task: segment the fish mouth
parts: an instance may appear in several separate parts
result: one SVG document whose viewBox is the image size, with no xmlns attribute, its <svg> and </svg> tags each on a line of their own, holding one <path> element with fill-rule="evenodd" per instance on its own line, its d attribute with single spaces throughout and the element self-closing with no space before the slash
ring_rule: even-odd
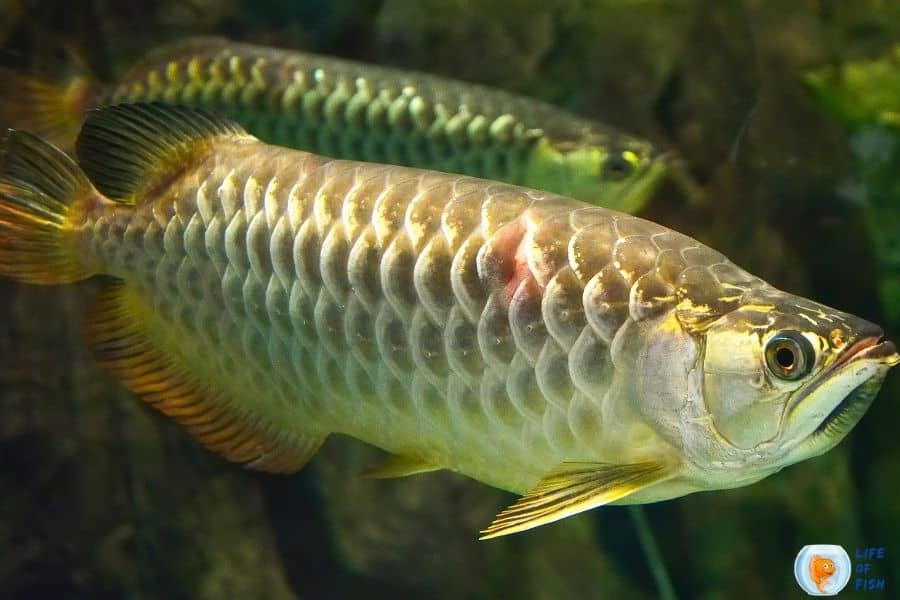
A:
<svg viewBox="0 0 900 600">
<path fill-rule="evenodd" d="M 892 367 L 900 363 L 900 358 L 893 343 L 889 341 L 882 341 L 880 336 L 871 336 L 858 341 L 852 346 L 832 365 L 823 374 L 820 380 L 824 381 L 837 371 L 859 361 L 873 361 L 886 367 L 851 390 L 828 414 L 814 431 L 813 436 L 827 433 L 840 433 L 848 431 L 862 416 L 872 403 L 880 388 L 888 368 Z"/>
<path fill-rule="evenodd" d="M 870 336 L 858 341 L 845 352 L 831 367 L 828 372 L 834 371 L 844 365 L 859 360 L 875 360 L 890 367 L 900 363 L 900 356 L 897 352 L 894 343 L 889 341 L 882 341 L 881 336 Z"/>
<path fill-rule="evenodd" d="M 855 425 L 871 405 L 881 386 L 883 376 L 873 376 L 852 390 L 825 418 L 813 432 L 812 437 L 824 434 L 836 434 L 840 435 L 848 431 Z"/>
<path fill-rule="evenodd" d="M 832 364 L 827 364 L 813 382 L 801 389 L 785 415 L 786 427 L 783 434 L 793 447 L 785 458 L 787 465 L 821 454 L 834 447 L 854 428 L 874 401 L 890 368 L 900 363 L 900 358 L 893 343 L 882 340 L 882 332 L 872 325 L 866 335 L 860 336 L 840 354 L 834 357 Z"/>
<path fill-rule="evenodd" d="M 661 184 L 663 179 L 675 163 L 676 155 L 668 151 L 651 155 L 646 162 L 631 178 L 620 192 L 621 196 L 640 199 L 642 204 L 646 202 L 655 189 Z"/>
</svg>

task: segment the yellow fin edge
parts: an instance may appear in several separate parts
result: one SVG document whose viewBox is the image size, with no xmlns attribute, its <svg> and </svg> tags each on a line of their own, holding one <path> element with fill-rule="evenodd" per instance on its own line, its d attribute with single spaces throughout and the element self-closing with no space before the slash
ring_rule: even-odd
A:
<svg viewBox="0 0 900 600">
<path fill-rule="evenodd" d="M 364 473 L 364 477 L 375 479 L 385 479 L 398 478 L 440 470 L 444 468 L 430 463 L 420 457 L 412 455 L 391 455 L 378 466 Z"/>
<path fill-rule="evenodd" d="M 484 540 L 523 531 L 559 520 L 621 499 L 638 490 L 671 477 L 671 470 L 661 463 L 647 462 L 619 465 L 597 463 L 567 462 L 541 479 L 535 487 L 498 515 L 487 529 L 482 531 L 479 539 Z"/>
<path fill-rule="evenodd" d="M 293 472 L 299 470 L 316 452 L 327 436 L 298 435 L 280 431 L 259 417 L 236 406 L 222 393 L 200 382 L 172 361 L 144 330 L 141 313 L 147 310 L 137 291 L 120 282 L 110 282 L 99 295 L 94 309 L 86 321 L 86 333 L 97 361 L 117 379 L 155 408 L 175 420 L 206 447 L 229 460 L 257 470 L 272 472 Z"/>
<path fill-rule="evenodd" d="M 22 72 L 0 65 L 0 95 L 3 99 L 0 109 L 0 122 L 5 127 L 9 126 L 33 132 L 66 151 L 71 151 L 87 110 L 97 102 L 100 90 L 98 84 L 87 73 L 71 72 L 58 75 Z"/>
<path fill-rule="evenodd" d="M 47 142 L 27 132 L 10 130 L 0 135 L 0 275 L 34 284 L 60 284 L 74 282 L 88 277 L 92 274 L 79 264 L 74 237 L 73 213 L 78 213 L 97 199 L 88 179 L 72 159 Z"/>
</svg>

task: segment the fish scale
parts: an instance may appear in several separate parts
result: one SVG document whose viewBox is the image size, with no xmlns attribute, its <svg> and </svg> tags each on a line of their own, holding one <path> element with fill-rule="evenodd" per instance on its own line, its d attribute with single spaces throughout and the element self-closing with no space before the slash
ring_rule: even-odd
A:
<svg viewBox="0 0 900 600">
<path fill-rule="evenodd" d="M 593 121 L 533 99 L 479 85 L 418 73 L 293 51 L 279 50 L 213 38 L 196 38 L 155 49 L 121 76 L 116 84 L 99 92 L 102 103 L 162 101 L 166 103 L 205 107 L 236 119 L 263 140 L 335 157 L 430 168 L 540 187 L 604 202 L 633 211 L 647 200 L 662 171 L 649 172 L 649 163 L 656 156 L 650 144 Z M 627 156 L 626 167 L 640 173 L 641 184 L 632 189 L 616 176 L 603 173 L 604 156 Z M 581 165 L 580 150 L 603 154 Z"/>
<path fill-rule="evenodd" d="M 345 433 L 393 454 L 375 473 L 390 477 L 446 468 L 524 495 L 483 532 L 487 538 L 533 527 L 604 504 L 657 501 L 696 491 L 746 485 L 831 447 L 861 418 L 889 368 L 900 359 L 876 325 L 775 289 L 696 241 L 656 224 L 546 192 L 452 174 L 334 159 L 267 145 L 213 114 L 158 105 L 109 107 L 91 115 L 78 141 L 82 171 L 58 150 L 29 134 L 10 132 L 0 147 L 0 272 L 27 281 L 58 284 L 102 273 L 111 276 L 89 320 L 90 341 L 101 364 L 211 448 L 233 461 L 274 472 L 300 469 L 330 433 Z"/>
<path fill-rule="evenodd" d="M 89 73 L 72 72 L 69 78 L 56 79 L 0 68 L 0 123 L 37 132 L 67 151 L 73 145 L 82 118 L 90 108 L 111 104 L 152 101 L 205 108 L 238 121 L 259 139 L 334 157 L 419 167 L 490 178 L 557 192 L 630 213 L 642 209 L 669 171 L 686 183 L 684 174 L 670 156 L 659 152 L 648 142 L 541 101 L 481 85 L 385 66 L 370 65 L 337 58 L 241 43 L 219 38 L 190 38 L 152 50 L 109 84 L 93 80 Z"/>
<path fill-rule="evenodd" d="M 259 396 L 260 384 L 279 407 L 292 412 L 300 431 L 346 433 L 401 454 L 415 452 L 471 473 L 472 455 L 494 457 L 504 468 L 476 475 L 507 489 L 522 491 L 540 474 L 567 456 L 594 457 L 595 435 L 608 433 L 584 415 L 602 415 L 611 382 L 584 365 L 586 359 L 611 364 L 610 343 L 626 321 L 642 310 L 629 302 L 659 280 L 642 276 L 656 272 L 660 226 L 544 193 L 456 176 L 327 159 L 281 149 L 223 143 L 213 157 L 195 167 L 158 198 L 127 212 L 112 210 L 97 216 L 91 237 L 122 228 L 147 231 L 142 240 L 97 246 L 106 271 L 127 281 L 135 279 L 129 257 L 144 252 L 156 269 L 138 276 L 141 296 L 151 301 L 160 318 L 173 326 L 170 338 L 203 340 L 193 356 L 178 356 L 244 405 Z M 516 262 L 515 252 L 524 252 L 528 273 L 508 300 L 503 297 L 498 265 Z M 503 239 L 504 229 L 525 222 L 519 242 Z M 219 318 L 218 336 L 204 336 L 205 324 Z M 195 311 L 193 321 L 178 316 L 187 299 Z M 659 310 L 672 310 L 675 300 L 671 294 Z M 441 433 L 433 423 L 458 423 Z M 586 243 L 576 252 L 569 252 L 575 239 Z M 583 286 L 576 274 L 594 272 Z M 186 283 L 204 281 L 186 294 Z M 697 243 L 682 237 L 685 249 Z M 592 244 L 600 235 L 610 243 Z"/>
<path fill-rule="evenodd" d="M 527 150 L 544 134 L 540 128 L 528 125 L 514 114 L 532 114 L 534 101 L 526 102 L 514 95 L 476 86 L 459 84 L 424 75 L 413 77 L 388 69 L 374 67 L 363 70 L 349 61 L 260 48 L 244 44 L 203 44 L 176 45 L 153 54 L 123 77 L 123 82 L 107 93 L 110 103 L 161 100 L 170 103 L 196 104 L 225 110 L 252 129 L 260 138 L 287 145 L 315 149 L 328 155 L 401 164 L 438 166 L 449 170 L 518 181 Z M 573 117 L 567 121 L 554 120 L 558 128 L 571 135 L 589 122 Z"/>
</svg>

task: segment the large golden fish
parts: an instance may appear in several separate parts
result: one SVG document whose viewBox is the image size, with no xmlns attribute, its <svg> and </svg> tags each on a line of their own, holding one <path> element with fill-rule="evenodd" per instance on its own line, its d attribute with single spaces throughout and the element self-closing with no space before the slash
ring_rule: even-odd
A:
<svg viewBox="0 0 900 600">
<path fill-rule="evenodd" d="M 263 144 L 233 123 L 190 109 L 160 105 L 124 105 L 91 112 L 76 145 L 80 166 L 54 147 L 27 133 L 10 131 L 0 148 L 0 273 L 23 281 L 56 285 L 102 274 L 112 277 L 89 322 L 92 346 L 103 366 L 150 403 L 177 420 L 209 448 L 250 467 L 280 472 L 301 468 L 331 432 L 345 433 L 395 454 L 378 472 L 387 477 L 445 468 L 524 496 L 483 532 L 486 538 L 518 531 L 604 504 L 652 502 L 697 491 L 742 486 L 832 447 L 847 434 L 870 404 L 889 368 L 900 359 L 877 325 L 778 290 L 696 241 L 654 223 L 544 192 L 457 175 L 334 159 Z"/>
</svg>

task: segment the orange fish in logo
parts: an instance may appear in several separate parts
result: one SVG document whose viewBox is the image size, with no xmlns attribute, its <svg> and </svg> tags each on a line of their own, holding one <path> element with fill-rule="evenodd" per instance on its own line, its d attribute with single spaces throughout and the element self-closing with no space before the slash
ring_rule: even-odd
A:
<svg viewBox="0 0 900 600">
<path fill-rule="evenodd" d="M 824 587 L 827 581 L 835 572 L 836 568 L 833 560 L 817 555 L 813 555 L 810 560 L 809 565 L 810 576 L 820 592 L 825 593 Z"/>
</svg>

